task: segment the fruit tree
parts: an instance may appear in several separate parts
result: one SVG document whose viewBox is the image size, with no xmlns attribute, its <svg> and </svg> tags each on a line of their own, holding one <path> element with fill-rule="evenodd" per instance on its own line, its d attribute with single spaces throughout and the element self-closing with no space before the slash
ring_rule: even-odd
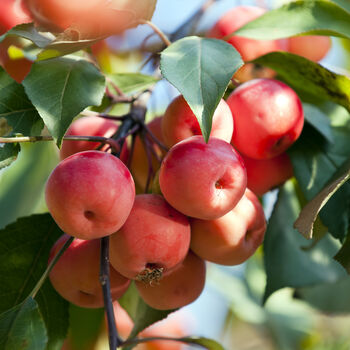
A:
<svg viewBox="0 0 350 350">
<path fill-rule="evenodd" d="M 216 337 L 192 332 L 180 313 L 211 289 L 215 290 L 217 301 L 225 304 L 226 329 L 238 319 L 255 329 L 268 330 L 273 349 L 323 349 L 324 333 L 316 340 L 311 335 L 316 326 L 286 325 L 280 299 L 283 292 L 288 293 L 287 303 L 304 307 L 299 316 L 304 320 L 311 314 L 349 312 L 350 265 L 350 74 L 342 64 L 327 65 L 323 60 L 330 51 L 347 55 L 350 37 L 350 3 L 341 0 L 259 1 L 221 6 L 226 1 L 204 0 L 174 30 L 164 30 L 163 25 L 172 18 L 172 11 L 181 13 L 187 5 L 160 0 L 2 0 L 0 8 L 0 350 L 182 349 L 186 346 L 212 350 L 233 349 L 228 336 Z M 205 322 L 215 325 L 215 316 Z"/>
</svg>

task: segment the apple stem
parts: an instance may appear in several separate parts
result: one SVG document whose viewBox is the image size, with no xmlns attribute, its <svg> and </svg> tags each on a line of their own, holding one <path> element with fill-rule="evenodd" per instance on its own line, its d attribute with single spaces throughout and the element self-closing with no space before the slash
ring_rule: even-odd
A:
<svg viewBox="0 0 350 350">
<path fill-rule="evenodd" d="M 153 22 L 146 20 L 140 20 L 139 23 L 142 24 L 146 24 L 151 27 L 154 31 L 160 38 L 166 46 L 170 46 L 171 45 L 171 41 L 168 38 Z"/>
</svg>

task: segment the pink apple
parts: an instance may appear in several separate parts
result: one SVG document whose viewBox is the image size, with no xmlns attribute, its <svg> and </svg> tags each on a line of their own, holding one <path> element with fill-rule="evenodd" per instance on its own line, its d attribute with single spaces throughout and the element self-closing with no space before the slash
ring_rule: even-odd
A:
<svg viewBox="0 0 350 350">
<path fill-rule="evenodd" d="M 126 166 L 117 158 L 110 154 L 98 151 L 86 151 L 72 155 L 61 162 L 52 172 L 46 184 L 46 201 L 49 211 L 60 228 L 66 233 L 81 239 L 93 239 L 109 235 L 117 231 L 125 222 L 131 210 L 135 196 L 135 189 L 132 177 Z"/>
</svg>

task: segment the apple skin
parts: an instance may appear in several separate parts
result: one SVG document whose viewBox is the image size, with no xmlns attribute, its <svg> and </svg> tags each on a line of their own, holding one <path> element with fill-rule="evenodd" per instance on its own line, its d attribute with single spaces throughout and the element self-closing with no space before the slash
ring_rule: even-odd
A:
<svg viewBox="0 0 350 350">
<path fill-rule="evenodd" d="M 293 176 L 293 167 L 288 154 L 284 152 L 284 153 L 272 158 L 259 160 L 250 158 L 242 155 L 243 160 L 246 167 L 247 175 L 248 180 L 247 187 L 251 190 L 258 196 L 260 196 L 281 185 Z"/>
<path fill-rule="evenodd" d="M 0 36 L 15 26 L 24 23 L 29 23 L 33 21 L 25 9 L 22 5 L 22 1 L 10 0 L 1 0 L 0 5 Z"/>
<path fill-rule="evenodd" d="M 66 233 L 80 239 L 92 239 L 110 235 L 118 230 L 125 222 L 132 208 L 135 196 L 135 189 L 132 177 L 126 166 L 117 158 L 107 153 L 96 151 L 85 151 L 73 155 L 60 162 L 50 175 L 46 185 L 46 201 L 49 211 L 60 228 Z"/>
<path fill-rule="evenodd" d="M 288 40 L 288 51 L 295 54 L 302 56 L 312 61 L 318 62 L 324 58 L 330 50 L 332 43 L 330 38 L 326 36 L 297 36 L 295 37 L 290 37 Z"/>
<path fill-rule="evenodd" d="M 180 95 L 171 102 L 166 110 L 162 120 L 162 130 L 164 142 L 168 147 L 172 147 L 175 144 L 189 137 L 196 135 L 202 135 L 199 122 L 186 101 L 182 95 Z M 225 101 L 222 98 L 218 106 L 215 111 L 212 121 L 212 128 L 210 136 L 219 138 L 229 142 L 231 141 L 233 130 L 233 121 L 231 112 Z"/>
<path fill-rule="evenodd" d="M 202 136 L 193 136 L 178 143 L 171 148 L 163 161 L 160 171 L 159 180 L 160 189 L 165 198 L 174 208 L 188 216 L 207 220 L 217 218 L 229 212 L 238 202 L 243 195 L 246 188 L 246 184 L 247 180 L 245 167 L 240 156 L 229 143 L 217 138 L 210 138 L 208 143 L 205 142 Z"/>
<path fill-rule="evenodd" d="M 233 8 L 224 14 L 207 33 L 207 37 L 221 39 L 237 30 L 249 22 L 254 20 L 264 14 L 267 10 L 256 6 L 249 6 L 242 5 Z M 279 51 L 283 49 L 284 45 L 284 41 L 278 40 L 256 40 L 238 36 L 232 36 L 227 42 L 234 46 L 241 55 L 244 61 L 248 61 L 253 60 L 258 57 L 274 51 Z M 235 73 L 234 78 L 242 82 L 255 78 L 274 78 L 275 72 L 267 68 L 260 69 L 258 70 L 254 69 L 254 64 L 248 63 Z"/>
<path fill-rule="evenodd" d="M 231 110 L 234 120 L 235 128 L 231 142 L 240 153 L 255 159 L 266 159 L 274 157 L 286 151 L 297 139 L 301 133 L 304 123 L 304 115 L 301 102 L 295 91 L 282 82 L 272 79 L 254 79 L 243 84 L 234 90 L 228 98 L 227 102 Z"/>
<path fill-rule="evenodd" d="M 191 219 L 191 249 L 200 257 L 208 261 L 223 265 L 234 265 L 241 264 L 249 258 L 263 242 L 264 236 L 266 229 L 266 222 L 262 206 L 254 193 L 247 189 L 244 195 L 237 205 L 227 214 L 215 220 L 205 220 Z"/>
<path fill-rule="evenodd" d="M 66 136 L 92 136 L 111 137 L 118 129 L 118 125 L 111 120 L 106 119 L 95 116 L 85 116 L 87 117 L 82 117 L 74 121 L 70 126 L 66 133 Z M 62 160 L 73 154 L 80 152 L 89 150 L 93 150 L 99 147 L 102 144 L 98 142 L 82 141 L 73 141 L 65 140 L 62 142 L 62 146 L 60 150 L 60 159 Z M 126 164 L 128 157 L 128 150 L 126 142 L 123 147 L 121 152 L 120 159 Z M 106 148 L 105 145 L 102 150 Z"/>
<path fill-rule="evenodd" d="M 189 249 L 190 241 L 190 225 L 188 219 L 169 205 L 162 196 L 153 194 L 144 194 L 135 196 L 135 202 L 128 218 L 120 230 L 110 237 L 110 261 L 113 267 L 123 275 L 131 279 L 136 279 L 145 272 L 145 269 L 164 268 L 163 273 L 172 268 L 184 260 Z"/>
<path fill-rule="evenodd" d="M 142 141 L 139 136 L 136 136 L 135 142 L 134 149 L 131 162 L 130 167 L 131 172 L 134 178 L 135 182 L 141 193 L 144 193 L 147 182 L 149 167 L 147 155 Z M 151 153 L 151 160 L 152 164 L 153 174 L 151 174 L 150 183 L 151 184 L 153 180 L 156 173 L 160 167 L 160 163 L 156 158 L 162 159 L 166 153 L 166 151 L 149 138 L 150 142 L 151 147 L 152 146 L 157 157 Z M 155 137 L 162 143 L 164 143 L 161 126 L 162 122 L 162 116 L 155 118 L 146 125 Z"/>
<path fill-rule="evenodd" d="M 138 291 L 142 299 L 150 306 L 155 309 L 162 310 L 166 310 L 179 308 L 189 304 L 198 298 L 202 291 L 205 285 L 206 267 L 205 262 L 191 251 L 189 251 L 188 255 L 182 263 L 178 264 L 176 268 L 166 273 L 158 284 L 154 283 L 150 284 L 136 281 L 135 283 Z"/>
<path fill-rule="evenodd" d="M 126 28 L 137 27 L 139 19 L 151 19 L 156 4 L 156 0 L 146 0 L 135 2 L 134 3 L 130 0 L 78 0 L 71 1 L 53 0 L 23 0 L 26 7 L 36 23 L 47 30 L 57 32 L 72 29 L 80 34 L 85 38 L 92 38 L 103 37 L 123 32 Z"/>
<path fill-rule="evenodd" d="M 52 284 L 56 291 L 65 299 L 78 306 L 88 308 L 99 308 L 104 306 L 102 290 L 99 278 L 100 254 L 100 240 L 87 240 L 75 239 L 62 255 L 57 262 L 50 273 L 49 277 Z M 130 280 L 121 275 L 110 266 L 110 282 L 112 299 L 117 300 L 125 293 L 129 286 Z M 49 263 L 70 237 L 65 234 L 57 241 L 51 250 Z"/>
</svg>

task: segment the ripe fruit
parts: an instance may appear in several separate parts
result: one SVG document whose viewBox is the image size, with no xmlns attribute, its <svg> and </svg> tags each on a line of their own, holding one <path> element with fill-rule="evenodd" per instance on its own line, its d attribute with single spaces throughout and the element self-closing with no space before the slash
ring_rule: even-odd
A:
<svg viewBox="0 0 350 350">
<path fill-rule="evenodd" d="M 78 238 L 85 239 L 93 239 L 109 235 L 117 231 L 125 222 L 133 205 L 135 194 L 134 182 L 128 169 L 119 159 L 109 154 L 98 151 L 86 151 L 72 155 L 61 162 L 52 172 L 46 184 L 46 202 L 50 212 L 56 222 L 64 232 Z"/>
<path fill-rule="evenodd" d="M 147 182 L 148 175 L 150 168 L 146 151 L 144 145 L 139 136 L 137 136 L 135 142 L 134 150 L 132 155 L 132 159 L 130 167 L 133 177 L 141 192 L 144 192 Z M 166 152 L 149 137 L 148 136 L 149 146 L 153 147 L 154 153 L 150 152 L 151 161 L 152 165 L 152 171 L 150 179 L 150 185 L 154 178 L 154 177 L 160 166 L 160 161 L 164 156 Z M 162 117 L 157 117 L 150 122 L 146 124 L 148 128 L 152 133 L 159 141 L 163 143 L 163 137 L 161 129 Z"/>
<path fill-rule="evenodd" d="M 191 249 L 199 256 L 204 259 L 218 264 L 227 265 L 234 265 L 241 264 L 251 256 L 262 243 L 266 229 L 266 223 L 262 207 L 257 197 L 248 188 L 244 195 L 237 205 L 227 214 L 215 220 L 205 220 L 191 219 Z"/>
<path fill-rule="evenodd" d="M 189 137 L 196 135 L 202 135 L 199 123 L 196 117 L 182 95 L 180 95 L 173 100 L 168 107 L 162 119 L 162 130 L 164 141 L 168 147 L 170 147 L 179 142 Z M 210 136 L 219 138 L 229 142 L 231 141 L 233 130 L 233 121 L 231 112 L 225 101 L 222 98 L 213 116 L 211 133 Z"/>
<path fill-rule="evenodd" d="M 13 27 L 20 24 L 25 23 L 30 23 L 32 20 L 28 14 L 25 10 L 22 5 L 22 1 L 12 0 L 1 0 L 0 5 L 0 35 L 2 35 Z"/>
<path fill-rule="evenodd" d="M 266 10 L 262 8 L 254 6 L 237 6 L 223 15 L 208 33 L 207 36 L 213 38 L 221 39 L 237 30 L 246 24 L 264 14 Z M 273 51 L 280 51 L 283 47 L 283 41 L 273 40 L 256 40 L 238 36 L 232 36 L 227 42 L 234 46 L 241 55 L 244 61 L 249 61 Z M 269 69 L 264 69 L 254 70 L 252 63 L 244 66 L 235 74 L 235 78 L 241 81 L 245 81 L 257 77 L 274 77 L 274 72 Z"/>
<path fill-rule="evenodd" d="M 77 30 L 82 34 L 89 37 L 96 37 L 120 33 L 124 30 L 138 25 L 138 20 L 151 18 L 155 8 L 156 0 L 150 0 L 134 3 L 130 0 L 74 0 L 70 1 L 54 0 L 23 0 L 33 18 L 39 25 L 49 30 L 56 31 L 62 31 L 71 27 Z"/>
<path fill-rule="evenodd" d="M 217 218 L 229 212 L 238 202 L 244 193 L 246 186 L 246 172 L 242 159 L 230 144 L 222 140 L 215 138 L 210 138 L 208 143 L 205 143 L 202 136 L 193 136 L 177 144 L 170 149 L 161 166 L 159 180 L 161 190 L 166 200 L 175 208 L 186 215 L 207 220 Z"/>
<path fill-rule="evenodd" d="M 174 269 L 163 276 L 162 280 L 157 284 L 149 284 L 142 282 L 135 282 L 139 293 L 143 300 L 150 306 L 156 309 L 165 310 L 178 308 L 189 304 L 198 298 L 204 288 L 206 268 L 203 260 L 190 251 L 189 252 L 185 260 Z"/>
<path fill-rule="evenodd" d="M 99 275 L 100 245 L 100 240 L 85 240 L 75 239 L 59 259 L 52 270 L 49 277 L 53 286 L 62 297 L 74 304 L 81 307 L 96 308 L 103 307 L 103 301 L 102 288 L 100 284 Z M 112 299 L 117 300 L 125 293 L 131 281 L 124 277 L 112 268 L 110 268 L 110 279 Z M 55 244 L 51 250 L 50 255 L 50 260 L 54 257 L 69 238 L 69 235 L 63 235 Z"/>
<path fill-rule="evenodd" d="M 289 157 L 287 153 L 283 153 L 273 158 L 259 160 L 250 158 L 242 155 L 243 160 L 246 167 L 248 183 L 247 181 L 247 187 L 254 192 L 257 196 L 261 196 L 267 192 L 281 185 L 286 181 L 293 176 L 293 168 Z"/>
<path fill-rule="evenodd" d="M 243 84 L 233 91 L 227 100 L 233 116 L 235 125 L 235 129 L 233 133 L 232 143 L 239 152 L 249 157 L 257 159 L 265 159 L 274 157 L 282 153 L 296 141 L 302 130 L 304 122 L 304 116 L 301 101 L 295 92 L 287 85 L 279 81 L 271 79 L 255 79 Z"/>
<path fill-rule="evenodd" d="M 151 282 L 160 279 L 161 275 L 181 262 L 185 257 L 188 251 L 190 242 L 190 227 L 188 219 L 169 205 L 160 195 L 148 194 L 136 195 L 134 205 L 127 220 L 120 230 L 110 237 L 110 261 L 115 269 L 128 278 L 147 281 Z"/>
<path fill-rule="evenodd" d="M 95 136 L 110 137 L 118 130 L 118 125 L 111 120 L 109 120 L 95 116 L 86 116 L 78 119 L 74 121 L 66 132 L 66 136 Z M 82 141 L 74 141 L 64 140 L 61 147 L 60 152 L 60 156 L 61 160 L 62 160 L 73 154 L 84 151 L 92 150 L 97 148 L 102 144 L 98 142 Z M 126 143 L 122 150 L 120 158 L 125 163 L 128 157 L 128 151 Z"/>
<path fill-rule="evenodd" d="M 297 37 L 292 37 L 288 39 L 288 51 L 295 54 L 308 58 L 310 60 L 317 62 L 323 59 L 331 48 L 331 39 L 326 36 L 295 36 Z"/>
</svg>

